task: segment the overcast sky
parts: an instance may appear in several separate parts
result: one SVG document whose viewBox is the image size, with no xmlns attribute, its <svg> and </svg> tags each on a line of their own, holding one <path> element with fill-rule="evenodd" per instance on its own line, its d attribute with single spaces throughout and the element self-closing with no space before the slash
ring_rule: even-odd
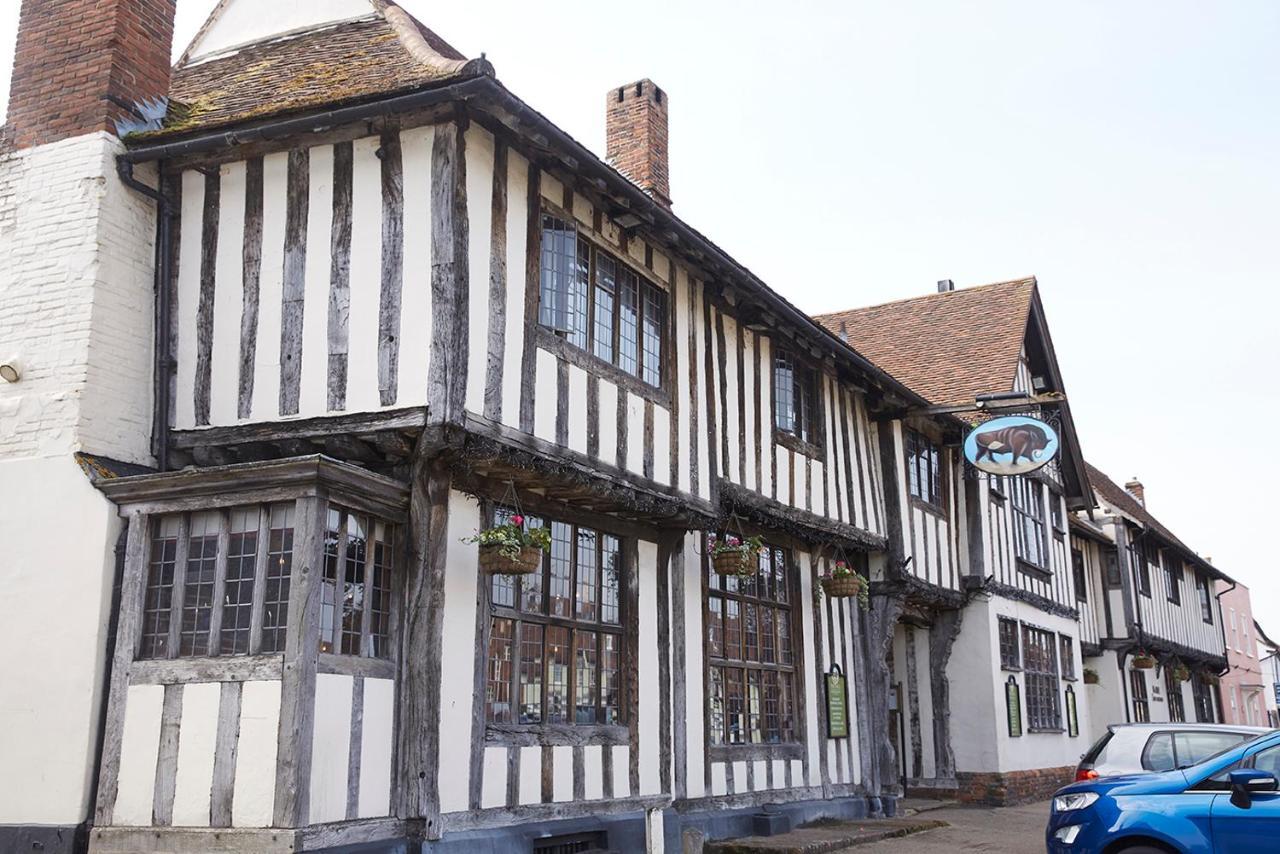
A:
<svg viewBox="0 0 1280 854">
<path fill-rule="evenodd" d="M 1280 326 L 1280 3 L 1275 0 L 1145 0 L 1074 2 L 899 0 L 768 3 L 720 0 L 623 6 L 565 0 L 550 6 L 512 0 L 449 4 L 405 0 L 402 5 L 470 57 L 485 51 L 505 85 L 598 153 L 602 152 L 605 90 L 647 76 L 670 93 L 672 194 L 677 212 L 802 308 L 816 313 L 932 292 L 938 279 L 953 278 L 959 286 L 1037 275 L 1086 457 L 1121 483 L 1136 474 L 1145 483 L 1150 509 L 1187 543 L 1254 590 L 1254 610 L 1273 637 L 1280 637 L 1280 579 L 1277 575 L 1277 462 L 1272 450 L 1280 409 L 1275 373 Z M 175 54 L 191 37 L 215 0 L 179 0 Z M 11 66 L 17 1 L 7 0 L 0 15 L 0 69 Z"/>
</svg>

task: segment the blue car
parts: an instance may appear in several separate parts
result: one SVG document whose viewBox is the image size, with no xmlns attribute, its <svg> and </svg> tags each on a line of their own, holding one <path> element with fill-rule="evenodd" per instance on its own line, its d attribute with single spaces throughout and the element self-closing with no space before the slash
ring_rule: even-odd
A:
<svg viewBox="0 0 1280 854">
<path fill-rule="evenodd" d="M 1046 833 L 1048 854 L 1250 854 L 1280 851 L 1280 732 L 1272 732 L 1228 749 L 1191 766 L 1160 773 L 1101 778 L 1068 786 L 1055 793 Z"/>
</svg>

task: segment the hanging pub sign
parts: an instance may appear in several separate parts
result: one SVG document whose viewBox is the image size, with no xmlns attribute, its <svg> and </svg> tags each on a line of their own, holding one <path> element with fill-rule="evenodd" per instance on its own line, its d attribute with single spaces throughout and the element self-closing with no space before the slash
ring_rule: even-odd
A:
<svg viewBox="0 0 1280 854">
<path fill-rule="evenodd" d="M 848 727 L 846 679 L 837 663 L 825 676 L 827 705 L 828 738 L 848 738 Z"/>
<path fill-rule="evenodd" d="M 1022 736 L 1022 720 L 1020 687 L 1014 676 L 1010 675 L 1005 686 L 1007 719 L 1009 736 L 1015 738 Z"/>
<path fill-rule="evenodd" d="M 977 469 L 990 474 L 1003 476 L 1026 474 L 1037 470 L 1049 463 L 1058 453 L 1060 442 L 1056 431 L 1043 420 L 1027 416 L 1006 416 L 993 419 L 977 426 L 969 433 L 964 442 L 965 459 Z"/>
</svg>

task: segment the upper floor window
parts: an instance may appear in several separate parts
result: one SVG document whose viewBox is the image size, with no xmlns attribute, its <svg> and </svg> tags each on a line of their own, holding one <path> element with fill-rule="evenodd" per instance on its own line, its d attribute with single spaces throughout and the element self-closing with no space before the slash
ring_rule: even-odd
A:
<svg viewBox="0 0 1280 854">
<path fill-rule="evenodd" d="M 1167 595 L 1167 600 L 1177 605 L 1181 605 L 1181 588 L 1183 573 L 1181 561 L 1171 551 L 1167 550 L 1162 554 L 1163 566 L 1166 573 L 1168 586 Z"/>
<path fill-rule="evenodd" d="M 1203 622 L 1213 625 L 1213 605 L 1209 579 L 1203 575 L 1197 572 L 1196 577 L 1196 584 L 1200 605 Z"/>
<path fill-rule="evenodd" d="M 1048 567 L 1048 554 L 1046 540 L 1042 486 L 1039 481 L 1024 477 L 1013 477 L 1011 481 L 1015 551 L 1019 559 L 1034 568 L 1045 571 Z"/>
<path fill-rule="evenodd" d="M 817 404 L 817 387 L 816 372 L 797 361 L 789 351 L 778 349 L 775 354 L 774 365 L 774 396 L 775 426 L 778 430 L 811 444 L 819 444 Z"/>
<path fill-rule="evenodd" d="M 604 532 L 559 521 L 548 522 L 526 517 L 526 525 L 550 527 L 551 544 L 537 573 L 519 577 L 495 575 L 491 581 L 491 607 L 486 694 L 486 720 L 494 724 L 615 725 L 623 723 L 623 614 L 621 600 L 623 562 L 620 538 Z M 509 510 L 497 513 L 499 524 L 511 518 Z"/>
<path fill-rule="evenodd" d="M 326 517 L 324 573 L 321 580 L 320 651 L 390 659 L 391 579 L 393 561 L 392 528 L 381 520 L 330 504 Z"/>
<path fill-rule="evenodd" d="M 1077 548 L 1072 548 L 1071 553 L 1073 581 L 1075 589 L 1075 597 L 1078 602 L 1088 602 L 1087 587 L 1087 578 L 1083 551 Z"/>
<path fill-rule="evenodd" d="M 1122 585 L 1122 577 L 1118 557 L 1118 552 L 1113 549 L 1105 549 L 1103 556 L 1105 571 L 1104 579 L 1107 587 L 1114 589 L 1119 589 Z"/>
<path fill-rule="evenodd" d="M 941 450 L 925 436 L 917 431 L 908 429 L 906 433 L 906 451 L 908 474 L 908 482 L 910 495 L 936 509 L 942 510 L 944 506 L 942 478 L 943 474 Z"/>
<path fill-rule="evenodd" d="M 1051 523 L 1055 531 L 1059 533 L 1065 533 L 1066 529 L 1066 523 L 1063 508 L 1063 497 L 1052 489 L 1049 489 L 1048 494 L 1051 518 Z"/>
<path fill-rule="evenodd" d="M 1023 624 L 1023 663 L 1026 685 L 1028 724 L 1030 730 L 1058 730 L 1062 728 L 1059 694 L 1059 671 L 1054 633 Z"/>
<path fill-rule="evenodd" d="M 767 545 L 761 550 L 757 574 L 750 577 L 719 576 L 711 569 L 709 560 L 704 570 L 708 574 L 707 627 L 710 688 L 708 742 L 713 745 L 723 745 L 797 742 L 801 687 L 795 661 L 800 654 L 798 633 L 799 627 L 785 550 Z"/>
<path fill-rule="evenodd" d="M 573 222 L 544 213 L 542 220 L 539 323 L 562 334 L 567 342 L 653 387 L 661 387 L 668 312 L 667 294 L 637 274 L 626 263 L 582 238 Z"/>
<path fill-rule="evenodd" d="M 998 619 L 1000 659 L 1002 669 L 1017 670 L 1021 668 L 1021 659 L 1019 641 L 1019 624 L 1016 620 L 1000 617 Z"/>
<path fill-rule="evenodd" d="M 1150 597 L 1152 593 L 1149 557 L 1148 549 L 1141 545 L 1136 545 L 1130 549 L 1130 554 L 1135 564 L 1136 571 L 1138 592 L 1142 595 Z"/>
</svg>

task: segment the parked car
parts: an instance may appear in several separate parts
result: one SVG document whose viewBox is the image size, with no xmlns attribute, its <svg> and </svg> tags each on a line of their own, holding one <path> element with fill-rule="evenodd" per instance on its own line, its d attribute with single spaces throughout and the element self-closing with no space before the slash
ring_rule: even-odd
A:
<svg viewBox="0 0 1280 854">
<path fill-rule="evenodd" d="M 1048 854 L 1252 854 L 1280 849 L 1280 730 L 1236 745 L 1193 766 L 1156 773 L 1101 778 L 1072 784 L 1058 791 L 1053 799 L 1045 836 Z"/>
<path fill-rule="evenodd" d="M 1193 765 L 1221 751 L 1270 731 L 1264 727 L 1239 726 L 1219 724 L 1183 723 L 1145 723 L 1112 725 L 1084 756 L 1077 769 L 1075 780 L 1079 782 L 1104 777 L 1149 772 L 1162 772 Z"/>
</svg>

